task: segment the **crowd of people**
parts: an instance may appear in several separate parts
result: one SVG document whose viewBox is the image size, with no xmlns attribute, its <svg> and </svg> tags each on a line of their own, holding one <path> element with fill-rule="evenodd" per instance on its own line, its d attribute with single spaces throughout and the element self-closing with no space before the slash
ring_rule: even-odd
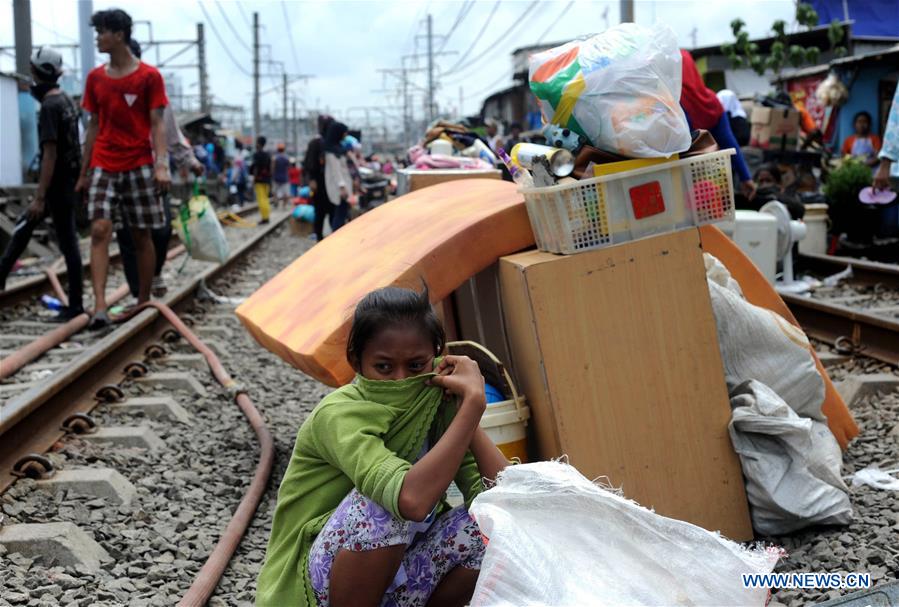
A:
<svg viewBox="0 0 899 607">
<path fill-rule="evenodd" d="M 326 116 L 319 117 L 319 136 L 311 141 L 302 161 L 288 156 L 285 143 L 279 141 L 271 151 L 266 138 L 259 136 L 251 153 L 238 138 L 230 155 L 216 135 L 191 145 L 178 126 L 159 70 L 141 60 L 141 46 L 132 37 L 133 20 L 124 10 L 112 9 L 98 11 L 91 17 L 98 52 L 108 55 L 108 61 L 88 74 L 80 106 L 58 85 L 63 72 L 63 57 L 51 48 L 41 47 L 31 55 L 32 94 L 40 104 L 38 131 L 40 147 L 38 185 L 33 199 L 17 219 L 12 237 L 0 259 L 0 290 L 6 289 L 6 282 L 38 226 L 50 217 L 66 264 L 68 280 L 68 299 L 52 320 L 63 323 L 85 313 L 82 280 L 82 265 L 75 214 L 85 204 L 90 225 L 90 277 L 95 301 L 88 328 L 99 329 L 111 324 L 106 294 L 110 244 L 115 234 L 134 307 L 168 291 L 162 273 L 172 231 L 171 185 L 173 172 L 222 181 L 233 204 L 257 202 L 262 223 L 269 223 L 273 204 L 283 209 L 298 200 L 302 186 L 310 186 L 316 213 L 315 235 L 321 241 L 326 219 L 334 232 L 347 221 L 361 191 L 360 168 L 368 166 L 390 174 L 393 164 L 373 156 L 364 159 L 358 139 L 350 135 L 347 126 Z"/>
</svg>

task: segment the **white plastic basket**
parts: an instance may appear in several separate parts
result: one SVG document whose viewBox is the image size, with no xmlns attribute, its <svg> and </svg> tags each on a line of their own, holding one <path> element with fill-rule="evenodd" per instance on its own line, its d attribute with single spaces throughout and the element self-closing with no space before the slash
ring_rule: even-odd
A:
<svg viewBox="0 0 899 607">
<path fill-rule="evenodd" d="M 539 250 L 553 253 L 572 254 L 678 229 L 734 219 L 733 185 L 730 158 L 735 152 L 729 149 L 647 167 L 550 187 L 521 189 Z"/>
</svg>

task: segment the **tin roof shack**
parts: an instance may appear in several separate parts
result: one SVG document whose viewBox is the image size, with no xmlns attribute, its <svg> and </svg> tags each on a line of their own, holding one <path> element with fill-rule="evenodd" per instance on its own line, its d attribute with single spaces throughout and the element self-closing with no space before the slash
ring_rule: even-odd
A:
<svg viewBox="0 0 899 607">
<path fill-rule="evenodd" d="M 825 133 L 832 133 L 829 141 L 837 150 L 844 139 L 854 133 L 853 118 L 859 111 L 867 111 L 872 117 L 871 132 L 883 135 L 893 95 L 899 79 L 899 43 L 884 50 L 833 60 L 828 63 L 799 70 L 780 79 L 792 96 L 798 91 L 805 91 L 810 113 L 816 119 L 824 115 L 823 108 L 817 108 L 813 90 L 831 72 L 835 72 L 849 91 L 848 100 L 830 120 L 835 122 L 833 129 L 826 129 Z M 820 121 L 818 126 L 824 126 Z"/>
<path fill-rule="evenodd" d="M 752 97 L 759 94 L 768 94 L 772 90 L 771 81 L 778 76 L 769 69 L 761 76 L 749 67 L 735 69 L 719 45 L 695 48 L 690 51 L 707 85 L 715 91 L 726 88 L 735 92 L 738 97 Z M 847 50 L 849 56 L 857 56 L 882 51 L 899 42 L 899 36 L 868 36 L 862 37 L 853 35 L 854 23 L 845 21 L 842 25 L 844 32 L 843 45 Z M 805 47 L 815 46 L 821 50 L 820 61 L 825 64 L 838 58 L 831 50 L 827 34 L 828 26 L 824 25 L 802 32 L 788 35 L 789 43 Z M 776 39 L 770 37 L 752 40 L 759 46 L 759 53 L 767 55 Z M 797 70 L 786 68 L 781 72 L 785 75 L 791 74 Z"/>
</svg>

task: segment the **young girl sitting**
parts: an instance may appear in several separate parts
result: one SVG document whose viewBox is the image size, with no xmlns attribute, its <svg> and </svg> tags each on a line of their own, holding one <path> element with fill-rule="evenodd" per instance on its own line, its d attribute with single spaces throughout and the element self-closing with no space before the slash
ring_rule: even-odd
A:
<svg viewBox="0 0 899 607">
<path fill-rule="evenodd" d="M 257 605 L 406 606 L 465 605 L 472 596 L 485 546 L 476 525 L 466 508 L 483 488 L 482 478 L 492 480 L 509 463 L 478 425 L 486 407 L 484 380 L 475 361 L 461 355 L 438 358 L 445 346 L 445 332 L 429 303 L 428 293 L 390 287 L 371 292 L 357 306 L 347 344 L 347 358 L 357 373 L 355 381 L 328 395 L 313 411 L 298 432 L 293 454 L 280 488 L 265 562 L 258 578 Z M 466 504 L 451 510 L 443 498 L 453 480 L 462 492 Z"/>
</svg>

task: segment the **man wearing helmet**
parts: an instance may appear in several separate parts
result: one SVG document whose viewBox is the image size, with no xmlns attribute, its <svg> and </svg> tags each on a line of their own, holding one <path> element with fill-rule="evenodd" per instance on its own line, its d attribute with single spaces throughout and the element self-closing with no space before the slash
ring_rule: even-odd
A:
<svg viewBox="0 0 899 607">
<path fill-rule="evenodd" d="M 74 194 L 74 187 L 81 168 L 81 155 L 78 132 L 78 109 L 70 97 L 60 89 L 57 82 L 62 73 L 62 56 L 52 49 L 43 47 L 35 51 L 31 59 L 31 71 L 34 82 L 31 88 L 32 94 L 41 104 L 38 122 L 40 146 L 40 171 L 38 187 L 33 199 L 26 211 L 18 218 L 12 238 L 0 259 L 0 290 L 5 289 L 5 281 L 15 262 L 25 249 L 35 229 L 48 215 L 52 217 L 60 248 L 66 261 L 68 281 L 68 305 L 60 310 L 55 320 L 67 321 L 83 313 L 82 294 L 82 265 L 75 223 L 75 211 L 77 200 Z"/>
</svg>

